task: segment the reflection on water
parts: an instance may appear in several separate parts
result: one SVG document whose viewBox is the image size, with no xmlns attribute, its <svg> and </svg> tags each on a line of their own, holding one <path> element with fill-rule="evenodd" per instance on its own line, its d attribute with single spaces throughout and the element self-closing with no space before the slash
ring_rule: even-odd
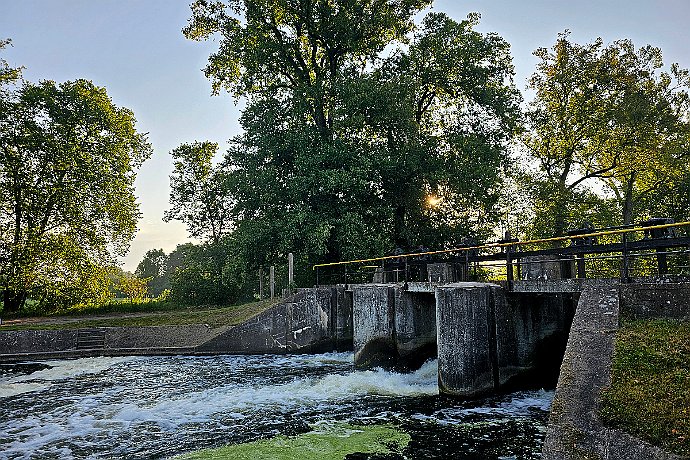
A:
<svg viewBox="0 0 690 460">
<path fill-rule="evenodd" d="M 355 372 L 350 352 L 318 355 L 276 356 L 152 357 L 95 358 L 0 366 L 0 458 L 161 458 L 193 450 L 255 440 L 282 433 L 288 435 L 308 431 L 311 424 L 327 421 L 344 421 L 357 424 L 394 423 L 413 437 L 404 458 L 521 459 L 539 458 L 548 410 L 553 394 L 546 391 L 523 392 L 471 402 L 462 402 L 437 395 L 436 361 L 430 362 L 413 374 L 398 374 L 380 370 Z"/>
</svg>

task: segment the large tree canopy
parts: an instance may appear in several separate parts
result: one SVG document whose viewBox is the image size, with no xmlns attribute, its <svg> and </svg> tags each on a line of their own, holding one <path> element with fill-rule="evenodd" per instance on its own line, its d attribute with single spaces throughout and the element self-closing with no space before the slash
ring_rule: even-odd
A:
<svg viewBox="0 0 690 460">
<path fill-rule="evenodd" d="M 140 213 L 135 198 L 133 185 L 137 169 L 152 153 L 145 135 L 137 132 L 132 111 L 114 105 L 104 90 L 83 79 L 59 84 L 47 80 L 38 84 L 25 83 L 15 91 L 2 94 L 0 122 L 0 277 L 3 285 L 5 309 L 19 309 L 29 293 L 36 298 L 59 303 L 79 302 L 92 296 L 95 291 L 104 292 L 101 281 L 107 280 L 107 274 L 97 268 L 111 263 L 113 256 L 125 253 L 135 232 Z M 92 282 L 100 287 L 91 289 Z"/>
<path fill-rule="evenodd" d="M 233 140 L 221 168 L 232 177 L 232 219 L 237 225 L 231 236 L 237 256 L 256 268 L 294 251 L 304 263 L 382 253 L 396 247 L 453 244 L 465 235 L 488 230 L 510 138 L 519 124 L 519 95 L 512 84 L 513 71 L 508 44 L 497 35 L 474 32 L 478 14 L 459 23 L 442 14 L 430 13 L 419 28 L 414 23 L 414 15 L 429 5 L 430 1 L 285 0 L 274 2 L 248 0 L 237 2 L 193 2 L 191 24 L 183 31 L 188 38 L 204 39 L 218 33 L 221 47 L 210 58 L 206 71 L 216 92 L 225 89 L 248 102 L 240 120 L 245 133 Z"/>
<path fill-rule="evenodd" d="M 617 223 L 630 223 L 634 217 L 645 217 L 651 210 L 643 205 L 653 194 L 659 198 L 667 193 L 671 184 L 680 182 L 689 160 L 690 130 L 688 114 L 688 72 L 673 64 L 668 72 L 661 71 L 663 65 L 660 49 L 648 46 L 636 50 L 629 40 L 617 41 L 605 47 L 601 38 L 588 45 L 570 43 L 567 32 L 560 35 L 552 50 L 540 49 L 535 52 L 540 61 L 529 85 L 537 93 L 528 115 L 531 129 L 526 133 L 525 142 L 533 159 L 539 160 L 537 220 L 543 234 L 562 234 L 567 227 L 586 217 L 573 215 L 571 211 L 582 210 L 582 200 L 598 200 L 590 191 L 595 181 L 613 196 L 621 216 Z"/>
</svg>

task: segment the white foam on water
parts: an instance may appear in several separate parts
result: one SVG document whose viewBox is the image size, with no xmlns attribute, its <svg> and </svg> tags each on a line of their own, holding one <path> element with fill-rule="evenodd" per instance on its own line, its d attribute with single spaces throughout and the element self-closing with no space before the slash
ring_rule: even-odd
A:
<svg viewBox="0 0 690 460">
<path fill-rule="evenodd" d="M 173 429 L 181 424 L 203 422 L 207 420 L 215 414 L 222 412 L 226 417 L 240 419 L 252 412 L 271 409 L 290 410 L 297 408 L 315 408 L 331 402 L 366 395 L 395 396 L 416 396 L 437 394 L 437 361 L 430 361 L 414 374 L 398 374 L 378 369 L 370 371 L 358 371 L 345 374 L 331 374 L 318 378 L 302 377 L 285 384 L 258 386 L 246 386 L 228 385 L 185 394 L 149 405 L 143 405 L 135 403 L 123 404 L 112 416 L 112 420 L 128 425 L 135 422 L 155 422 L 165 429 Z"/>
<path fill-rule="evenodd" d="M 16 396 L 20 394 L 47 389 L 53 382 L 71 378 L 81 375 L 98 373 L 108 369 L 114 365 L 137 358 L 129 357 L 120 357 L 116 358 L 108 357 L 93 357 L 91 358 L 85 358 L 69 360 L 49 361 L 50 368 L 37 371 L 27 375 L 12 376 L 0 378 L 0 398 L 4 398 Z"/>
</svg>

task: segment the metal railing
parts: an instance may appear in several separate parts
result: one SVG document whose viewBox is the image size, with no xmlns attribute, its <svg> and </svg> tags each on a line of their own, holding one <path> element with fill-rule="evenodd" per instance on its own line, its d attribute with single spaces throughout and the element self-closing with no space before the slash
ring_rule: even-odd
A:
<svg viewBox="0 0 690 460">
<path fill-rule="evenodd" d="M 596 230 L 590 229 L 573 230 L 566 236 L 520 241 L 507 235 L 504 240 L 478 245 L 470 245 L 435 251 L 423 251 L 313 265 L 317 284 L 353 284 L 357 283 L 430 281 L 430 269 L 439 269 L 434 264 L 445 264 L 446 277 L 453 281 L 506 281 L 509 289 L 515 279 L 562 278 L 619 278 L 626 283 L 634 276 L 648 276 L 673 274 L 690 275 L 690 222 L 659 223 L 663 219 L 654 219 L 637 225 L 617 227 Z"/>
</svg>

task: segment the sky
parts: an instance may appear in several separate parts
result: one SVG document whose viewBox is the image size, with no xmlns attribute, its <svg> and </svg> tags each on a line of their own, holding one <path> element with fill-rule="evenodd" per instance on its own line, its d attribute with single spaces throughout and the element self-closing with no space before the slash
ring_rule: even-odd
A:
<svg viewBox="0 0 690 460">
<path fill-rule="evenodd" d="M 138 132 L 147 132 L 155 153 L 141 168 L 135 186 L 143 217 L 129 253 L 122 261 L 124 270 L 133 270 L 148 249 L 161 248 L 170 253 L 178 243 L 190 241 L 183 223 L 162 221 L 164 211 L 168 208 L 169 184 L 172 162 L 169 152 L 182 143 L 207 140 L 220 143 L 222 153 L 227 146 L 227 141 L 241 131 L 238 121 L 242 106 L 226 94 L 212 97 L 210 83 L 202 72 L 208 57 L 217 47 L 217 41 L 197 42 L 186 40 L 181 32 L 190 15 L 189 0 L 0 0 L 0 38 L 11 38 L 13 46 L 3 52 L 3 58 L 13 66 L 24 66 L 23 77 L 30 81 L 48 80 L 63 81 L 84 78 L 106 88 L 115 104 L 134 110 Z M 539 47 L 552 47 L 559 32 L 570 29 L 572 41 L 586 44 L 601 36 L 606 43 L 619 39 L 630 38 L 637 47 L 649 44 L 662 48 L 665 63 L 677 62 L 683 67 L 690 68 L 690 0 L 436 0 L 432 9 L 462 21 L 469 12 L 480 12 L 482 19 L 477 31 L 496 32 L 511 44 L 516 73 L 515 84 L 524 93 L 527 78 L 533 73 L 537 60 L 531 53 Z"/>
</svg>

